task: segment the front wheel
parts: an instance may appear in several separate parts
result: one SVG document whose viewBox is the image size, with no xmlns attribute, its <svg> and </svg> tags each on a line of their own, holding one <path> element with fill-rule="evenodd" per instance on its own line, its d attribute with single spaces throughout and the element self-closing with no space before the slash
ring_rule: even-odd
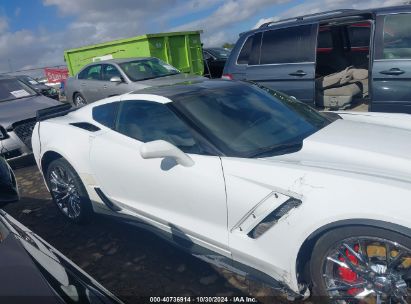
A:
<svg viewBox="0 0 411 304">
<path fill-rule="evenodd" d="M 86 190 L 80 178 L 71 165 L 65 159 L 56 159 L 47 167 L 46 180 L 53 200 L 63 215 L 70 220 L 76 223 L 84 223 L 88 222 L 93 212 L 92 209 L 91 203 Z"/>
<path fill-rule="evenodd" d="M 339 303 L 409 303 L 411 295 L 411 239 L 403 235 L 383 229 L 364 226 L 350 226 L 336 229 L 326 233 L 318 240 L 312 253 L 310 268 L 314 296 L 325 296 Z"/>
</svg>

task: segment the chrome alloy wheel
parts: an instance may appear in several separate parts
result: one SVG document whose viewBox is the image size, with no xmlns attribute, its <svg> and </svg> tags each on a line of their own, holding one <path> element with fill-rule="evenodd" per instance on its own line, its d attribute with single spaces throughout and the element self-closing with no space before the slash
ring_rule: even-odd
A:
<svg viewBox="0 0 411 304">
<path fill-rule="evenodd" d="M 85 100 L 81 95 L 77 94 L 75 97 L 75 104 L 77 107 L 81 107 L 86 105 L 87 104 Z"/>
<path fill-rule="evenodd" d="M 322 275 L 329 297 L 340 303 L 409 303 L 411 292 L 411 250 L 395 242 L 388 240 L 375 237 L 357 237 L 344 240 L 340 242 L 330 250 L 323 261 Z"/>
<path fill-rule="evenodd" d="M 79 193 L 73 178 L 66 170 L 59 166 L 54 167 L 49 176 L 50 190 L 53 197 L 57 205 L 62 212 L 67 216 L 72 219 L 79 218 L 81 211 L 81 201 Z"/>
</svg>

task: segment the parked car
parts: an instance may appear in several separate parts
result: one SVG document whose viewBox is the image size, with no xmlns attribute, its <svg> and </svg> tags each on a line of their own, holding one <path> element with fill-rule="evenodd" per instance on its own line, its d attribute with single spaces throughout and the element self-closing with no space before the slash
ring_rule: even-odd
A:
<svg viewBox="0 0 411 304">
<path fill-rule="evenodd" d="M 65 217 L 75 222 L 87 222 L 94 212 L 114 215 L 158 233 L 204 260 L 287 290 L 292 297 L 306 297 L 310 286 L 314 294 L 332 297 L 384 298 L 399 301 L 410 295 L 411 274 L 411 220 L 410 216 L 411 180 L 411 116 L 406 114 L 354 113 L 320 113 L 305 104 L 278 92 L 246 83 L 218 80 L 206 80 L 151 88 L 103 100 L 60 116 L 57 111 L 54 118 L 44 119 L 41 111 L 32 138 L 35 159 L 56 205 Z"/>
<path fill-rule="evenodd" d="M 97 304 L 123 303 L 119 299 L 101 285 L 56 249 L 4 211 L 0 209 L 0 282 L 0 297 L 6 303 L 33 303 L 41 299 L 41 303 L 89 303 Z"/>
<path fill-rule="evenodd" d="M 18 75 L 15 77 L 33 89 L 37 92 L 47 97 L 57 100 L 59 100 L 59 92 L 54 88 L 46 85 L 42 83 L 40 83 L 31 77 L 26 75 Z"/>
<path fill-rule="evenodd" d="M 86 66 L 74 77 L 69 77 L 66 83 L 65 90 L 68 102 L 72 103 L 76 106 L 82 106 L 100 99 L 112 96 L 119 95 L 132 91 L 148 87 L 175 83 L 180 82 L 189 81 L 202 78 L 201 76 L 186 74 L 182 73 L 172 66 L 156 58 L 147 57 L 147 58 L 114 59 L 93 63 Z"/>
<path fill-rule="evenodd" d="M 204 75 L 210 78 L 221 78 L 223 71 L 225 63 L 230 54 L 230 50 L 223 48 L 203 48 L 204 71 Z"/>
<path fill-rule="evenodd" d="M 58 303 L 89 303 L 98 304 L 123 303 L 56 249 L 4 211 L 0 209 L 0 299 L 5 303 L 31 303 L 40 301 L 45 304 Z M 19 201 L 19 192 L 13 171 L 4 159 L 0 157 L 0 207 Z"/>
<path fill-rule="evenodd" d="M 19 193 L 17 184 L 16 179 L 12 170 L 8 164 L 5 159 L 0 156 L 0 207 L 6 206 L 4 205 L 15 202 L 19 200 Z"/>
<path fill-rule="evenodd" d="M 41 95 L 25 84 L 13 76 L 0 76 L 0 155 L 7 159 L 13 159 L 25 156 L 31 154 L 31 137 L 33 128 L 36 122 L 36 111 L 42 109 L 62 104 L 60 102 Z"/>
<path fill-rule="evenodd" d="M 224 68 L 224 78 L 254 81 L 270 88 L 281 91 L 311 105 L 336 109 L 349 107 L 358 103 L 369 103 L 369 111 L 382 112 L 396 112 L 411 113 L 411 89 L 409 85 L 411 78 L 411 6 L 399 6 L 375 9 L 359 10 L 339 10 L 297 17 L 263 24 L 260 28 L 241 34 Z"/>
</svg>

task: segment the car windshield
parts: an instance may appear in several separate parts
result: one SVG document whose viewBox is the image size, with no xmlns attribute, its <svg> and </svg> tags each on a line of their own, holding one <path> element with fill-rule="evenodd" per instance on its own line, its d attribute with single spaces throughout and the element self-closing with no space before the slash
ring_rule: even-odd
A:
<svg viewBox="0 0 411 304">
<path fill-rule="evenodd" d="M 215 56 L 220 59 L 227 59 L 229 56 L 231 51 L 223 48 L 217 48 L 213 49 L 209 49 L 209 52 L 213 54 Z"/>
<path fill-rule="evenodd" d="M 32 96 L 36 95 L 36 92 L 28 86 L 22 82 L 14 78 L 8 78 L 6 79 L 0 79 L 0 102 L 8 101 L 23 98 Z"/>
<path fill-rule="evenodd" d="M 303 140 L 320 129 L 329 124 L 331 120 L 323 116 L 319 112 L 295 99 L 274 91 L 259 88 L 254 85 L 237 83 L 231 86 L 227 85 L 210 89 L 202 89 L 174 96 L 172 106 L 186 118 L 189 123 L 194 125 L 204 137 L 212 143 L 223 153 L 227 156 L 240 157 L 258 157 L 271 156 L 301 150 Z"/>
<path fill-rule="evenodd" d="M 156 58 L 150 58 L 152 59 L 139 60 L 121 63 L 119 64 L 122 69 L 127 76 L 133 81 L 138 81 L 157 78 L 172 75 L 179 74 L 180 71 L 168 64 Z"/>
<path fill-rule="evenodd" d="M 21 76 L 22 80 L 23 81 L 32 85 L 39 85 L 39 82 L 38 82 L 34 79 L 28 76 Z"/>
</svg>

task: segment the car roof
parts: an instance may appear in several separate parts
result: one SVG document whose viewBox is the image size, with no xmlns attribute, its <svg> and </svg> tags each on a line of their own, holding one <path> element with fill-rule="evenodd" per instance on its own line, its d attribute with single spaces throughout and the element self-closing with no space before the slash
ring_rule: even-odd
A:
<svg viewBox="0 0 411 304">
<path fill-rule="evenodd" d="M 212 90 L 217 90 L 236 87 L 237 86 L 243 86 L 247 84 L 237 81 L 226 80 L 220 79 L 207 79 L 201 80 L 191 81 L 168 85 L 151 87 L 138 90 L 127 94 L 128 95 L 155 95 L 165 97 L 173 101 L 174 96 L 193 94 L 195 94 L 205 90 L 209 91 Z"/>
<path fill-rule="evenodd" d="M 371 15 L 389 13 L 411 12 L 411 5 L 402 5 L 400 6 L 392 6 L 386 7 L 365 9 L 361 10 L 353 9 L 342 9 L 327 11 L 322 12 L 313 14 L 303 15 L 285 19 L 281 19 L 277 21 L 268 22 L 263 24 L 258 28 L 245 32 L 241 33 L 240 36 L 269 29 L 273 29 L 283 27 L 308 24 L 318 22 L 336 21 L 340 19 L 348 18 L 357 16 L 370 17 Z"/>
<path fill-rule="evenodd" d="M 99 64 L 110 63 L 121 63 L 135 61 L 151 59 L 154 59 L 154 57 L 136 57 L 132 58 L 118 58 L 105 60 L 94 62 L 93 62 L 87 65 Z"/>
</svg>

